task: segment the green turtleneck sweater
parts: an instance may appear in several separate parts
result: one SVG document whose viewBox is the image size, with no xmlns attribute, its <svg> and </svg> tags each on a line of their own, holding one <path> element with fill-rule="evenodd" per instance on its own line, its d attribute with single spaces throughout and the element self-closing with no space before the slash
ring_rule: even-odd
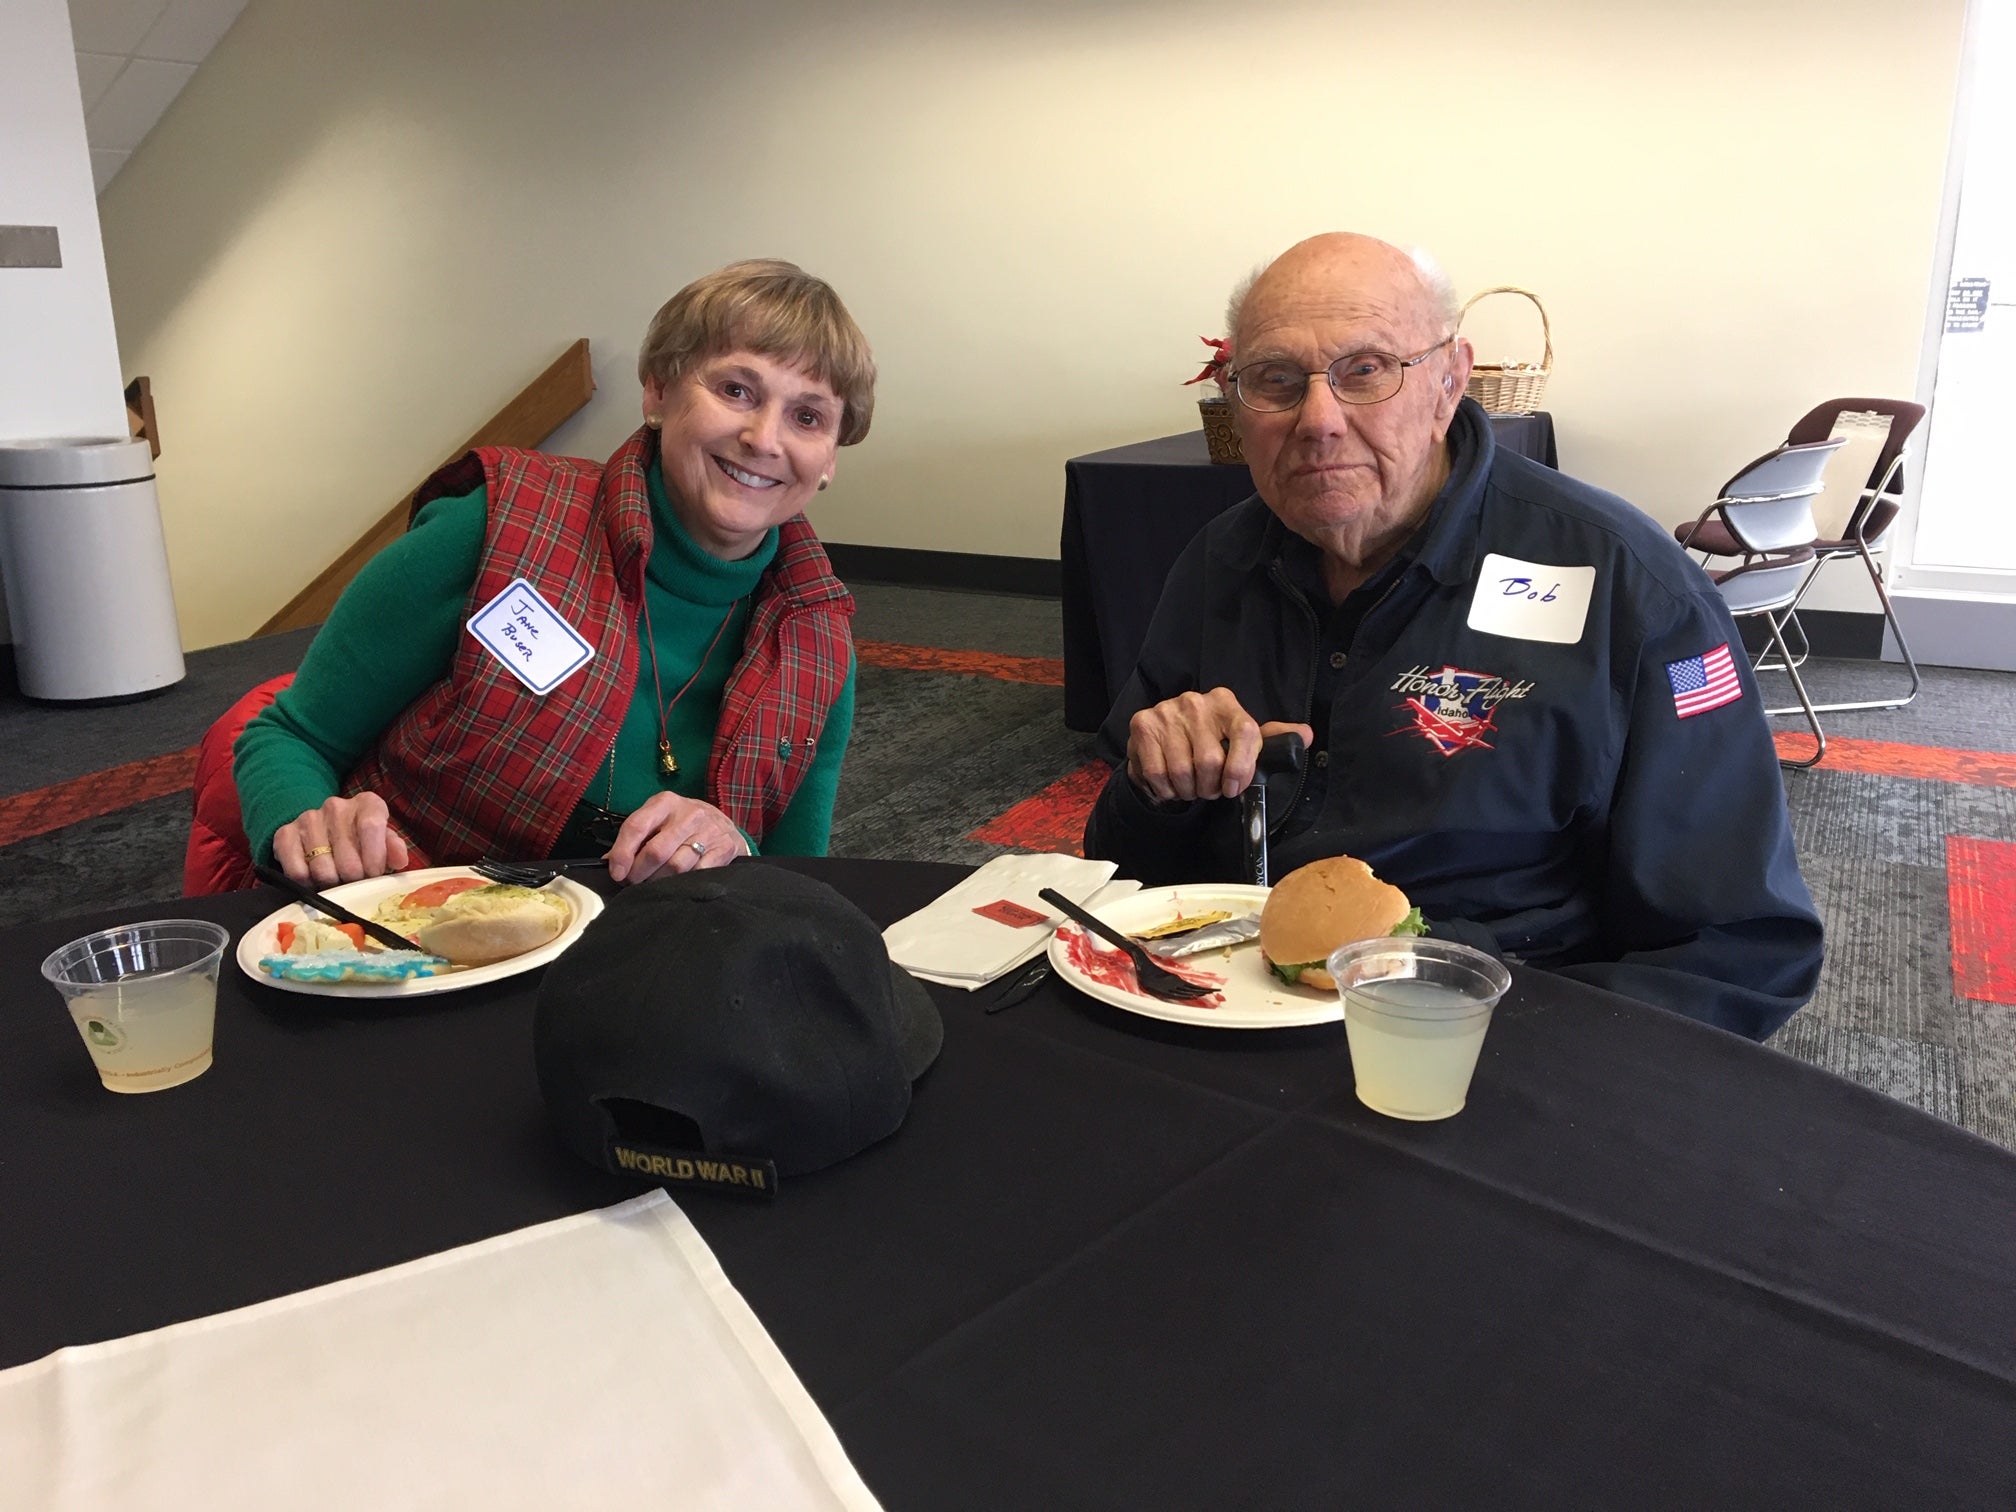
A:
<svg viewBox="0 0 2016 1512">
<path fill-rule="evenodd" d="M 346 590 L 307 652 L 295 681 L 244 730 L 234 748 L 234 774 L 248 837 L 258 860 L 271 862 L 274 832 L 340 790 L 341 782 L 400 712 L 448 673 L 488 532 L 486 492 L 430 501 L 407 533 L 373 558 Z M 740 652 L 754 591 L 777 551 L 777 531 L 771 530 L 754 553 L 738 561 L 722 561 L 699 548 L 671 510 L 657 467 L 646 469 L 655 538 L 646 570 L 646 616 L 636 625 L 640 647 L 655 648 L 659 684 L 669 701 L 700 671 L 666 719 L 666 734 L 680 765 L 677 777 L 662 781 L 657 768 L 659 728 L 650 649 L 642 656 L 637 686 L 609 758 L 597 769 L 583 801 L 627 814 L 667 787 L 687 797 L 705 798 L 705 775 L 721 698 Z M 772 854 L 825 854 L 838 779 L 854 711 L 855 669 L 853 665 L 820 737 L 814 763 L 762 849 Z M 576 813 L 556 846 L 555 854 L 590 853 Z"/>
</svg>

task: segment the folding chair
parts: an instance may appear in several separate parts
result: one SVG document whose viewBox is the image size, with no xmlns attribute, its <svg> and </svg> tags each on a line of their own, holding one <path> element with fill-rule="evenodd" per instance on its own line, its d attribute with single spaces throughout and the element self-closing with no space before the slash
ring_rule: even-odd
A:
<svg viewBox="0 0 2016 1512">
<path fill-rule="evenodd" d="M 1899 512 L 1909 440 L 1926 414 L 1925 407 L 1911 402 L 1869 398 L 1844 398 L 1823 402 L 1800 419 L 1788 434 L 1788 444 L 1804 444 L 1830 439 L 1845 416 L 1876 415 L 1888 420 L 1885 437 L 1864 489 L 1844 524 L 1840 538 L 1814 541 L 1816 564 L 1805 583 L 1808 590 L 1828 560 L 1859 557 L 1878 596 L 1889 631 L 1895 637 L 1910 677 L 1909 691 L 1896 698 L 1814 704 L 1818 712 L 1898 708 L 1912 701 L 1920 690 L 1921 674 L 1890 599 L 1881 564 L 1873 557 Z M 1697 532 L 1685 525 L 1675 530 L 1677 540 L 1710 558 L 1744 556 L 1742 548 L 1718 522 L 1710 521 Z M 1804 666 L 1811 648 L 1798 617 L 1796 601 L 1781 623 L 1796 635 L 1801 648 L 1795 665 Z M 1758 661 L 1756 671 L 1784 670 L 1778 662 Z M 1801 707 L 1767 709 L 1773 715 L 1803 713 Z"/>
<path fill-rule="evenodd" d="M 1838 438 L 1801 444 L 1788 443 L 1748 465 L 1729 480 L 1695 522 L 1676 531 L 1682 545 L 1694 550 L 1705 531 L 1734 548 L 1716 555 L 1741 555 L 1743 565 L 1710 573 L 1734 618 L 1762 617 L 1791 682 L 1816 741 L 1815 753 L 1806 760 L 1780 762 L 1787 767 L 1810 767 L 1825 755 L 1826 735 L 1783 636 L 1784 624 L 1819 563 L 1813 501 L 1823 490 L 1826 465 L 1846 441 Z"/>
</svg>

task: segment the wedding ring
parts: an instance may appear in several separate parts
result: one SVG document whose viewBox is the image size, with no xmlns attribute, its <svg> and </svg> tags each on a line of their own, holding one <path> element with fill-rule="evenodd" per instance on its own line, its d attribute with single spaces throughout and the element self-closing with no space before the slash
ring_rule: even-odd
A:
<svg viewBox="0 0 2016 1512">
<path fill-rule="evenodd" d="M 708 848 L 704 843 L 696 840 L 690 840 L 684 843 L 691 847 L 699 858 L 704 858 Z"/>
<path fill-rule="evenodd" d="M 327 845 L 322 845 L 305 849 L 304 858 L 309 859 L 332 854 L 334 847 Z"/>
</svg>

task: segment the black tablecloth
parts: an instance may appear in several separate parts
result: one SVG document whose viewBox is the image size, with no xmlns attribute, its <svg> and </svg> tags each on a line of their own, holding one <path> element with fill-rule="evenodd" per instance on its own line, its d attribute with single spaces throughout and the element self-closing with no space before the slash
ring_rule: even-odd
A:
<svg viewBox="0 0 2016 1512">
<path fill-rule="evenodd" d="M 1068 461 L 1060 554 L 1064 639 L 1066 723 L 1073 730 L 1096 731 L 1132 670 L 1168 572 L 1185 545 L 1212 517 L 1254 493 L 1246 466 L 1210 463 L 1202 430 L 1088 454 Z M 1558 466 L 1551 414 L 1490 416 L 1497 445 L 1550 466 Z"/>
<path fill-rule="evenodd" d="M 1178 1028 L 1116 1012 L 1055 986 L 997 1017 L 945 989 L 946 1045 L 898 1136 L 831 1172 L 787 1182 L 774 1206 L 693 1195 L 682 1202 L 890 1508 L 2001 1507 L 2016 1505 L 2016 1157 L 1904 1106 L 1736 1037 L 1543 974 L 1520 970 L 1491 1030 L 1467 1111 L 1443 1124 L 1394 1123 L 1356 1105 L 1340 1027 L 1248 1033 Z M 182 1089 L 131 1098 L 105 1093 L 36 962 L 86 920 L 0 933 L 0 1364 L 261 1300 L 619 1199 L 633 1188 L 565 1157 L 547 1139 L 529 1060 L 530 979 L 387 1009 L 288 996 L 226 970 L 213 1070 Z M 802 862 L 887 922 L 961 875 L 924 863 Z M 264 892 L 173 906 L 241 929 L 280 900 Z"/>
</svg>

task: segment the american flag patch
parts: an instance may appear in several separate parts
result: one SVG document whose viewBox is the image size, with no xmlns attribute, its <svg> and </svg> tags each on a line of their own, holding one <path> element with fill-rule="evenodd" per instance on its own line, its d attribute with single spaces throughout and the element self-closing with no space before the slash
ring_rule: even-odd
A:
<svg viewBox="0 0 2016 1512">
<path fill-rule="evenodd" d="M 1742 689 L 1728 644 L 1724 643 L 1703 654 L 1668 663 L 1665 668 L 1672 687 L 1677 716 L 1685 719 L 1741 699 Z"/>
</svg>

